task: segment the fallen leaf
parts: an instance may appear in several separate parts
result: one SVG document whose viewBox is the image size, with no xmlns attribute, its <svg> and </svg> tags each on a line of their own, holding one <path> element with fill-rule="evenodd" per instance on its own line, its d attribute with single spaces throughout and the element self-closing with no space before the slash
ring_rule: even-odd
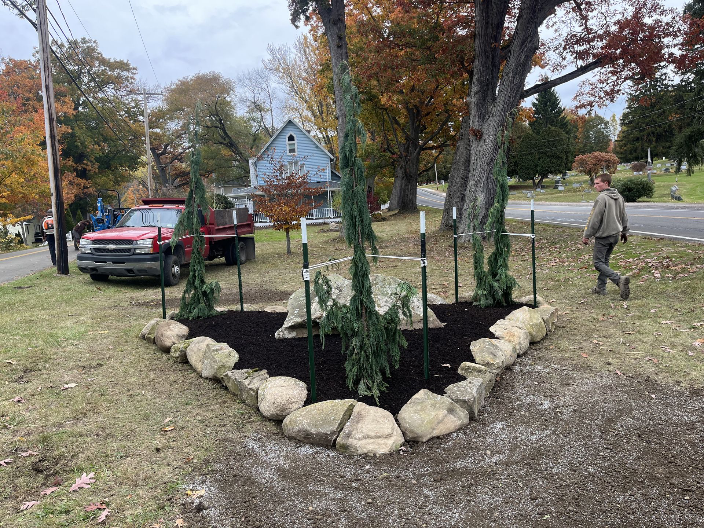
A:
<svg viewBox="0 0 704 528">
<path fill-rule="evenodd" d="M 18 403 L 23 403 L 26 401 L 20 396 L 14 397 L 11 401 Z"/>
<path fill-rule="evenodd" d="M 40 496 L 43 496 L 48 495 L 59 489 L 58 487 L 50 487 L 40 492 Z"/>
<path fill-rule="evenodd" d="M 39 504 L 39 501 L 27 501 L 29 502 L 25 502 L 21 505 L 20 510 L 21 511 L 27 510 L 31 508 L 37 504 Z"/>
<path fill-rule="evenodd" d="M 165 419 L 163 423 L 164 424 L 165 424 L 171 421 L 173 419 L 170 417 L 166 419 Z"/>
<path fill-rule="evenodd" d="M 63 391 L 72 388 L 76 387 L 78 385 L 75 383 L 69 383 L 71 384 L 66 384 L 61 387 L 62 392 Z"/>
<path fill-rule="evenodd" d="M 4 362 L 12 365 L 16 364 L 17 363 L 13 360 L 4 360 Z"/>
<path fill-rule="evenodd" d="M 651 357 L 646 357 L 645 360 L 648 361 L 652 361 L 652 362 L 657 364 L 659 359 Z"/>
<path fill-rule="evenodd" d="M 697 339 L 697 340 L 693 342 L 693 345 L 697 347 L 701 347 L 704 342 L 704 338 L 700 339 Z"/>
<path fill-rule="evenodd" d="M 624 374 L 618 370 L 614 371 L 620 376 L 624 376 Z"/>
<path fill-rule="evenodd" d="M 30 451 L 23 452 L 19 454 L 22 457 L 26 457 L 34 455 L 38 455 L 40 453 L 29 450 Z"/>
<path fill-rule="evenodd" d="M 8 464 L 12 463 L 13 459 L 9 458 L 2 460 L 0 460 L 0 466 L 4 466 L 5 468 Z"/>
<path fill-rule="evenodd" d="M 175 525 L 173 526 L 180 528 L 185 527 L 186 525 L 185 521 L 182 519 L 180 518 L 175 521 Z"/>
<path fill-rule="evenodd" d="M 625 331 L 624 334 L 631 335 L 636 333 L 632 331 Z"/>
<path fill-rule="evenodd" d="M 651 309 L 650 312 L 652 313 L 654 313 L 658 310 L 656 309 Z"/>
<path fill-rule="evenodd" d="M 108 507 L 104 504 L 100 503 L 91 503 L 83 509 L 88 512 L 97 510 L 98 509 L 105 509 Z"/>
<path fill-rule="evenodd" d="M 202 496 L 205 494 L 205 490 L 201 489 L 202 490 L 187 490 L 186 494 L 189 496 L 195 497 Z"/>
<path fill-rule="evenodd" d="M 96 523 L 101 523 L 105 521 L 107 516 L 111 513 L 111 510 L 107 509 L 105 509 L 100 515 L 97 519 Z"/>
<path fill-rule="evenodd" d="M 672 324 L 676 321 L 667 320 L 669 321 L 661 321 L 661 324 Z"/>
<path fill-rule="evenodd" d="M 95 483 L 94 473 L 92 472 L 87 475 L 84 472 L 81 477 L 76 479 L 76 482 L 70 488 L 69 492 L 77 491 L 82 488 L 89 488 L 91 483 Z"/>
<path fill-rule="evenodd" d="M 175 426 L 168 426 L 163 428 L 162 427 L 162 431 L 167 432 L 172 430 L 175 429 Z"/>
<path fill-rule="evenodd" d="M 582 353 L 581 356 L 585 358 L 588 358 L 589 357 L 588 354 L 584 353 Z"/>
<path fill-rule="evenodd" d="M 598 345 L 602 345 L 603 343 L 597 340 L 592 340 L 592 343 Z"/>
</svg>

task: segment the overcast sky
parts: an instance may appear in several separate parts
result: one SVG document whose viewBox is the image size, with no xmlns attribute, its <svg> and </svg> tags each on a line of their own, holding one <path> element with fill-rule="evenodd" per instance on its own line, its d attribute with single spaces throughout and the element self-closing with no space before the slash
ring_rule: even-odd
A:
<svg viewBox="0 0 704 528">
<path fill-rule="evenodd" d="M 98 42 L 102 53 L 110 58 L 125 59 L 138 68 L 140 80 L 152 87 L 158 84 L 163 87 L 183 77 L 200 72 L 216 71 L 231 79 L 248 70 L 261 66 L 262 59 L 267 57 L 267 45 L 292 44 L 303 29 L 297 30 L 291 25 L 286 0 L 202 0 L 198 2 L 182 0 L 132 0 L 133 13 L 128 0 L 47 0 L 48 7 L 67 34 L 79 38 L 89 36 Z M 31 25 L 25 20 L 17 17 L 10 8 L 0 5 L 0 55 L 17 59 L 29 59 L 37 45 L 37 36 Z M 575 81 L 557 88 L 564 106 L 570 106 L 578 83 Z M 613 112 L 620 116 L 624 105 L 622 100 L 598 111 L 608 119 Z M 666 4 L 681 11 L 687 0 L 665 0 Z M 141 31 L 147 51 L 142 43 L 137 25 Z M 19 5 L 25 0 L 15 0 Z"/>
</svg>

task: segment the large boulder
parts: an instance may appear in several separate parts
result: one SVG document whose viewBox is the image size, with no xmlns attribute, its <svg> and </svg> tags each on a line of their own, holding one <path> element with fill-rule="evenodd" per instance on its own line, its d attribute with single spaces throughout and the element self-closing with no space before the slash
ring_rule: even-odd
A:
<svg viewBox="0 0 704 528">
<path fill-rule="evenodd" d="M 190 339 L 177 343 L 171 347 L 170 354 L 178 363 L 188 363 L 188 358 L 187 354 L 188 348 L 192 345 L 197 348 L 204 348 L 207 343 L 216 343 L 212 338 L 202 336 Z"/>
<path fill-rule="evenodd" d="M 307 336 L 307 328 L 305 298 L 305 290 L 301 288 L 292 294 L 288 302 L 288 314 L 283 326 L 275 333 L 276 339 L 303 337 Z M 400 280 L 395 278 L 377 274 L 372 274 L 370 278 L 375 305 L 380 314 L 384 314 L 394 302 L 395 296 Z M 332 287 L 332 295 L 335 300 L 342 305 L 348 305 L 352 296 L 351 282 L 338 274 L 328 274 Z M 422 300 L 420 295 L 416 295 L 411 299 L 412 325 L 408 326 L 408 321 L 401 316 L 401 329 L 407 329 L 411 328 L 418 329 L 423 327 L 422 310 Z M 311 316 L 314 334 L 319 333 L 319 322 L 326 313 L 319 308 L 317 298 L 314 294 L 311 299 Z M 432 311 L 428 308 L 428 328 L 439 328 L 443 326 Z"/>
<path fill-rule="evenodd" d="M 203 378 L 220 380 L 223 374 L 232 369 L 235 364 L 239 359 L 239 354 L 225 343 L 206 344 L 203 356 L 202 367 L 200 373 Z"/>
<path fill-rule="evenodd" d="M 265 417 L 276 420 L 282 420 L 292 412 L 302 407 L 307 397 L 307 385 L 301 381 L 294 378 L 282 376 L 269 377 L 259 388 L 258 393 L 258 407 L 260 411 Z"/>
<path fill-rule="evenodd" d="M 166 320 L 157 325 L 154 337 L 154 342 L 161 351 L 166 352 L 170 352 L 170 350 L 173 345 L 186 339 L 190 328 L 176 321 Z"/>
<path fill-rule="evenodd" d="M 209 338 L 198 340 L 195 338 L 186 351 L 186 355 L 189 362 L 196 372 L 205 378 L 212 379 L 219 379 L 226 372 L 232 369 L 232 368 L 239 358 L 238 354 L 225 343 L 218 343 Z"/>
<path fill-rule="evenodd" d="M 246 404 L 254 408 L 258 408 L 258 392 L 260 387 L 269 377 L 266 370 L 252 369 L 243 369 L 239 370 L 232 370 L 225 372 L 221 378 L 222 383 L 241 400 Z"/>
<path fill-rule="evenodd" d="M 522 307 L 513 311 L 505 318 L 507 321 L 512 322 L 528 330 L 531 343 L 540 341 L 546 336 L 546 326 L 540 313 L 534 309 L 526 307 Z"/>
<path fill-rule="evenodd" d="M 498 338 L 507 341 L 515 346 L 515 349 L 518 356 L 522 355 L 529 349 L 530 341 L 530 334 L 526 329 L 513 322 L 501 319 L 488 329 Z"/>
<path fill-rule="evenodd" d="M 485 382 L 486 388 L 486 393 L 490 392 L 494 385 L 496 380 L 496 376 L 497 372 L 486 367 L 472 362 L 463 362 L 458 369 L 458 373 L 466 378 L 473 378 L 475 377 L 480 378 Z"/>
<path fill-rule="evenodd" d="M 511 343 L 502 339 L 495 339 L 483 338 L 470 343 L 470 349 L 476 363 L 489 369 L 494 371 L 498 371 L 513 364 L 517 357 L 516 347 Z"/>
<path fill-rule="evenodd" d="M 292 437 L 304 442 L 317 445 L 332 446 L 346 423 L 349 419 L 357 402 L 351 399 L 343 400 L 329 400 L 320 402 L 295 410 L 285 418 L 282 424 L 283 431 L 286 436 Z"/>
<path fill-rule="evenodd" d="M 476 420 L 485 398 L 488 393 L 487 383 L 485 379 L 481 377 L 468 377 L 465 381 L 459 382 L 446 387 L 445 391 L 445 395 L 462 408 L 467 411 L 470 419 Z"/>
<path fill-rule="evenodd" d="M 368 454 L 376 455 L 392 453 L 398 450 L 405 440 L 391 413 L 378 407 L 367 405 L 363 403 L 357 403 L 354 407 L 352 414 L 342 430 L 335 444 L 337 450 L 344 453 L 363 455 Z"/>
<path fill-rule="evenodd" d="M 435 394 L 423 388 L 417 393 L 402 407 L 397 416 L 398 422 L 406 440 L 424 442 L 432 438 L 453 432 L 468 424 L 469 420 L 468 411 L 464 409 L 447 397 Z"/>
<path fill-rule="evenodd" d="M 518 304 L 523 304 L 533 308 L 534 298 L 532 294 L 513 300 Z M 548 303 L 539 295 L 537 295 L 536 298 L 538 307 L 542 306 Z"/>
<path fill-rule="evenodd" d="M 541 316 L 546 327 L 548 333 L 553 332 L 556 326 L 558 318 L 558 309 L 549 305 L 545 304 L 546 305 L 540 306 L 536 309 Z"/>
</svg>

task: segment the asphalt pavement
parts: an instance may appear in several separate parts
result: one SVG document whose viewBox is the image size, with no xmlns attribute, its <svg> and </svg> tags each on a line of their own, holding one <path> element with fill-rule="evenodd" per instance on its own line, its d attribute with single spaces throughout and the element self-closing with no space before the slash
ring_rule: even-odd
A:
<svg viewBox="0 0 704 528">
<path fill-rule="evenodd" d="M 16 280 L 23 277 L 52 267 L 48 246 L 44 245 L 30 249 L 8 253 L 0 253 L 0 284 L 2 284 Z M 68 243 L 68 256 L 69 262 L 75 260 L 78 252 L 74 249 L 72 243 Z"/>
<path fill-rule="evenodd" d="M 700 243 L 704 243 L 704 204 L 685 204 L 679 203 L 630 203 L 625 205 L 629 219 L 629 227 L 632 234 L 676 239 Z M 592 207 L 592 201 L 577 203 L 556 203 L 534 202 L 535 223 L 547 223 L 584 229 Z M 444 206 L 445 194 L 431 189 L 418 188 L 418 205 L 439 208 Z M 530 221 L 531 202 L 527 201 L 509 201 L 506 210 L 506 218 Z"/>
</svg>

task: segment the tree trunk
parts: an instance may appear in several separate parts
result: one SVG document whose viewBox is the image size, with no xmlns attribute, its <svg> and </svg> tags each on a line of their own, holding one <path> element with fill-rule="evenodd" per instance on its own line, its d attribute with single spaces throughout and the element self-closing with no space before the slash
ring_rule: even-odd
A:
<svg viewBox="0 0 704 528">
<path fill-rule="evenodd" d="M 317 11 L 321 18 L 329 45 L 333 75 L 334 96 L 338 121 L 337 127 L 338 145 L 343 145 L 346 125 L 346 117 L 341 82 L 340 66 L 344 62 L 349 63 L 346 36 L 345 7 L 344 0 L 316 0 Z"/>
<path fill-rule="evenodd" d="M 532 58 L 538 48 L 539 40 L 538 29 L 555 6 L 561 2 L 557 0 L 522 0 L 515 30 L 509 48 L 504 50 L 506 60 L 502 68 L 502 49 L 495 44 L 501 42 L 510 0 L 495 0 L 491 2 L 475 2 L 475 24 L 474 59 L 470 89 L 468 96 L 468 117 L 464 119 L 450 176 L 449 189 L 444 211 L 442 226 L 449 229 L 452 225 L 452 207 L 456 205 L 458 212 L 458 223 L 461 231 L 483 231 L 496 195 L 496 181 L 493 176 L 494 165 L 497 157 L 499 137 L 517 105 L 523 92 L 526 78 L 530 70 Z"/>
<path fill-rule="evenodd" d="M 409 139 L 400 145 L 399 154 L 394 170 L 394 183 L 390 201 L 389 210 L 397 210 L 401 212 L 412 212 L 417 210 L 417 186 L 421 151 L 417 140 Z"/>
<path fill-rule="evenodd" d="M 290 232 L 290 229 L 286 227 L 285 232 L 286 236 L 287 254 L 291 254 Z"/>
</svg>

